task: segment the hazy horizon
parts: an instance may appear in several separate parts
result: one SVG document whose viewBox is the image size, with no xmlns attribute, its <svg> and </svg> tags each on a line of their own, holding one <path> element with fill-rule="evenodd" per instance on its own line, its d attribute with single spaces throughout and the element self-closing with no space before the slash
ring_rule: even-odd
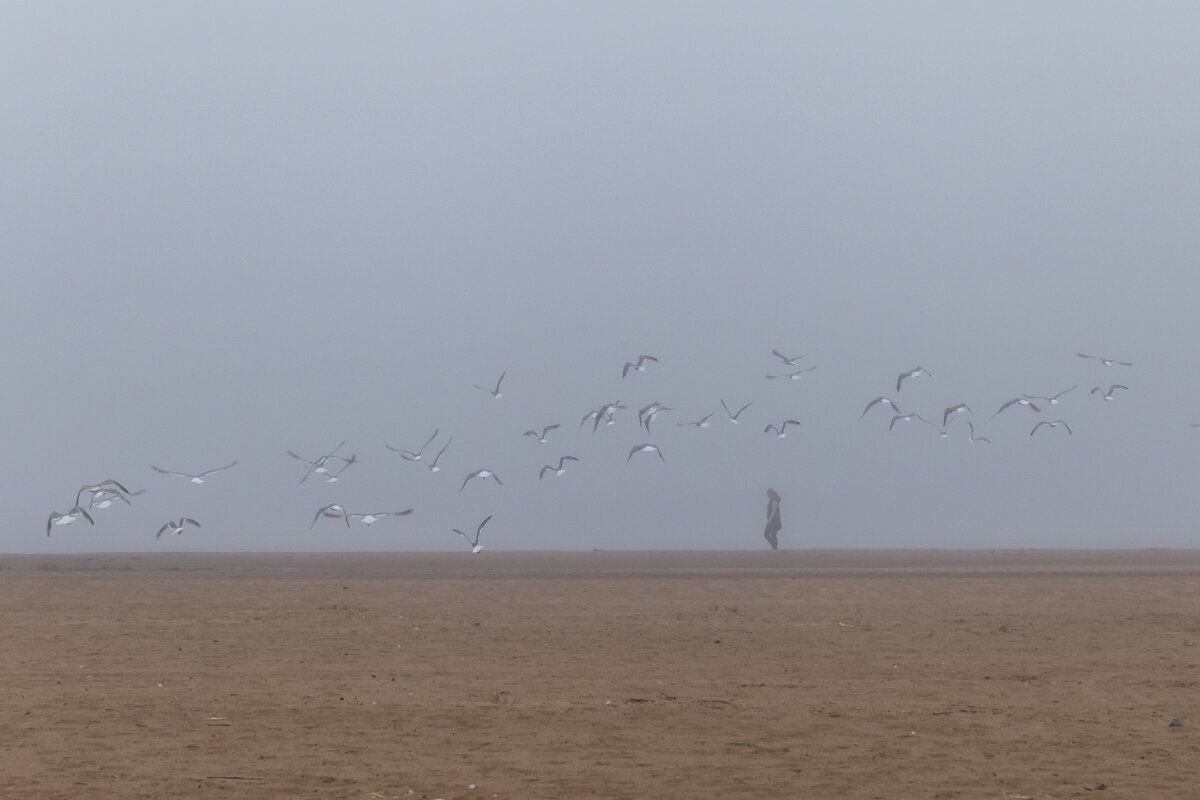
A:
<svg viewBox="0 0 1200 800">
<path fill-rule="evenodd" d="M 1200 149 L 1194 5 L 1028 4 L 1002 6 L 809 4 L 272 4 L 10 4 L 0 52 L 3 138 L 13 156 L 0 163 L 7 291 L 0 302 L 10 474 L 0 489 L 0 552 L 455 550 L 488 513 L 487 549 L 759 549 L 768 486 L 782 493 L 783 548 L 1192 548 L 1199 503 L 1186 478 L 1200 466 L 1200 390 L 1185 329 L 1200 291 Z M 45 536 L 47 514 L 69 510 L 80 484 L 112 477 L 147 494 Z M 969 445 L 961 418 L 943 439 L 919 422 L 888 432 L 889 410 L 862 407 L 881 393 L 930 418 L 965 400 L 985 444 Z M 359 461 L 334 485 L 310 479 L 285 450 L 316 458 L 344 439 Z M 359 512 L 415 508 L 413 516 L 350 527 L 312 515 L 332 501 Z M 452 442 L 436 475 L 384 447 L 418 448 L 436 428 Z M 587 411 L 617 399 L 629 407 L 611 428 L 576 430 Z M 993 411 L 1019 394 L 1050 395 L 1077 384 L 1056 408 Z M 785 371 L 774 347 L 818 368 L 798 382 L 765 379 Z M 197 472 L 240 460 L 199 487 L 149 468 Z M 635 410 L 657 399 L 676 410 L 639 432 Z M 155 540 L 159 525 L 185 514 L 203 528 Z M 536 473 L 565 453 L 579 458 L 560 479 Z M 753 403 L 740 427 L 727 422 L 719 403 Z M 504 481 L 458 486 L 470 470 L 493 468 Z M 644 352 L 661 361 L 623 379 L 621 365 Z M 778 441 L 762 428 L 792 416 L 803 424 Z M 894 391 L 897 373 L 919 365 L 933 373 Z M 626 457 L 631 446 L 652 439 L 666 457 Z M 1115 382 L 1130 386 L 1108 403 L 1088 391 Z M 1028 434 L 1036 421 L 1063 418 L 1073 428 Z M 1134 362 L 1110 368 L 1075 356 L 1080 351 Z M 561 423 L 543 447 L 521 433 Z M 478 391 L 507 370 L 502 400 Z M 710 429 L 676 427 L 715 410 Z"/>
</svg>

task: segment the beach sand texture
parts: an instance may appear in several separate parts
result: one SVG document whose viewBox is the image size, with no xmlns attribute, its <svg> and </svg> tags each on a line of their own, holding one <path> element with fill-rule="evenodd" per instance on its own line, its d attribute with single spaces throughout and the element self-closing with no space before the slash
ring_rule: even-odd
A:
<svg viewBox="0 0 1200 800">
<path fill-rule="evenodd" d="M 1200 794 L 1200 551 L 1058 552 L 784 551 L 744 553 L 486 553 L 332 555 L 0 556 L 0 798 L 176 798 L 180 797 L 493 798 L 1185 798 Z"/>
</svg>

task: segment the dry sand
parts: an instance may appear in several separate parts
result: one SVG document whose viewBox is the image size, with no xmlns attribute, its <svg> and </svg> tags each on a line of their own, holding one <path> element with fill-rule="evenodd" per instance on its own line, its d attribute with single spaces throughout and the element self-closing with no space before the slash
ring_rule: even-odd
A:
<svg viewBox="0 0 1200 800">
<path fill-rule="evenodd" d="M 1190 798 L 1200 794 L 1200 552 L 880 552 L 274 555 L 0 557 L 0 797 L 675 798 Z"/>
</svg>

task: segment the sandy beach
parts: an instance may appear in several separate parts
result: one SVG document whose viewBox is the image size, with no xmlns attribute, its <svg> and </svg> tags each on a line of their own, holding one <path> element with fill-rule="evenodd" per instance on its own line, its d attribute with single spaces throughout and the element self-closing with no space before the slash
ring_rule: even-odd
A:
<svg viewBox="0 0 1200 800">
<path fill-rule="evenodd" d="M 901 798 L 1185 798 L 1200 792 L 1200 551 L 882 551 L 343 554 L 0 556 L 4 643 L 0 651 L 0 797 L 657 798 L 744 797 Z"/>
</svg>

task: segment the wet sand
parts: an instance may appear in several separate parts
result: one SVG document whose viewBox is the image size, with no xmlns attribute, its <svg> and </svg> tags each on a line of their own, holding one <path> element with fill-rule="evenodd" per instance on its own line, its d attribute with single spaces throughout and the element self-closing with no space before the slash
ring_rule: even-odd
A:
<svg viewBox="0 0 1200 800">
<path fill-rule="evenodd" d="M 677 553 L 538 553 L 0 556 L 3 645 L 0 649 L 0 797 L 673 798 L 1188 798 L 1200 794 L 1200 551 L 888 551 Z"/>
</svg>

